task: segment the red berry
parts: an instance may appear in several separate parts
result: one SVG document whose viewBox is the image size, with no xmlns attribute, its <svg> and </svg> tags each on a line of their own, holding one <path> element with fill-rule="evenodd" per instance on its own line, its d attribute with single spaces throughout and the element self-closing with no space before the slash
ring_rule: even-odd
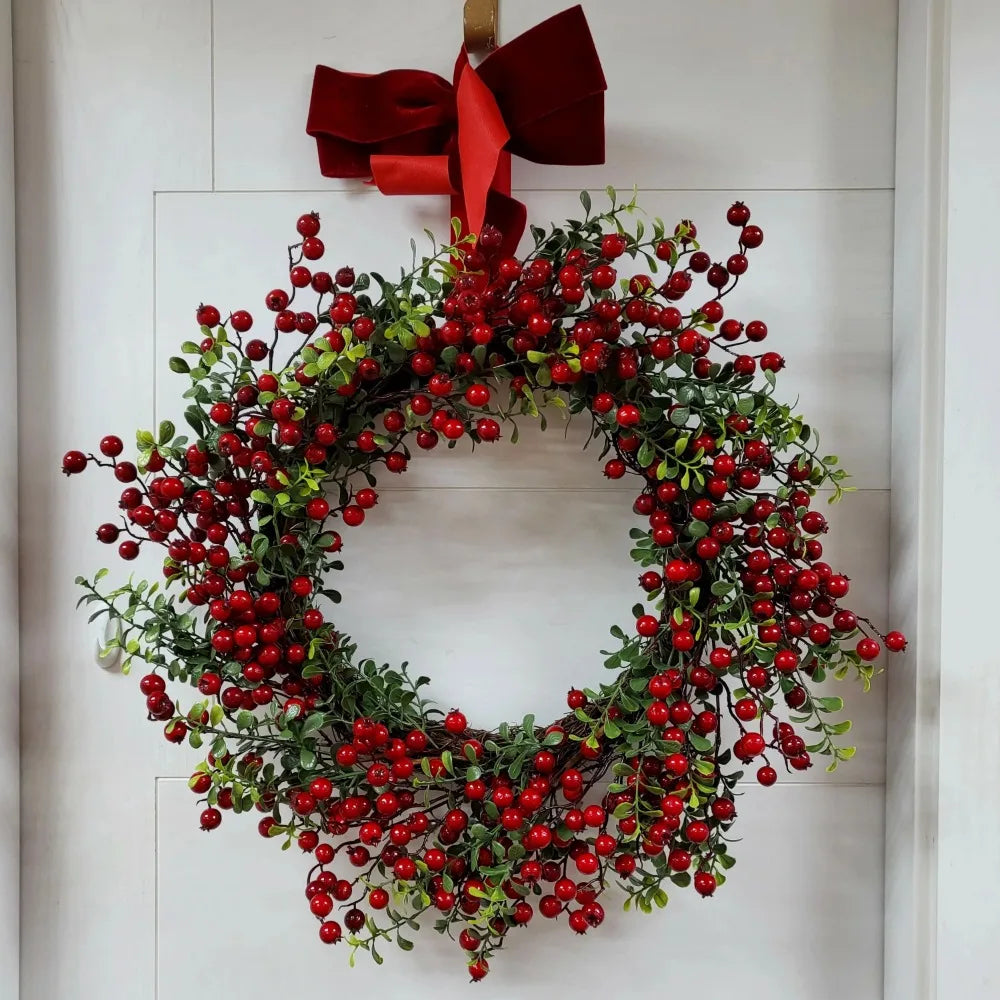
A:
<svg viewBox="0 0 1000 1000">
<path fill-rule="evenodd" d="M 62 469 L 65 474 L 74 474 L 82 472 L 86 467 L 88 460 L 85 454 L 80 451 L 69 451 L 64 456 L 62 462 Z"/>
<path fill-rule="evenodd" d="M 733 226 L 742 228 L 746 226 L 751 216 L 750 210 L 743 202 L 737 201 L 727 210 L 727 221 Z"/>
<path fill-rule="evenodd" d="M 342 930 L 340 925 L 335 921 L 325 921 L 320 925 L 319 934 L 321 941 L 328 944 L 335 944 L 342 938 Z"/>
<path fill-rule="evenodd" d="M 196 314 L 196 320 L 200 326 L 214 327 L 218 325 L 221 318 L 219 310 L 215 307 L 211 305 L 202 305 L 198 310 Z"/>
<path fill-rule="evenodd" d="M 364 509 L 370 509 L 377 504 L 378 496 L 375 490 L 368 488 L 363 488 L 357 491 L 355 498 L 358 506 Z"/>
<path fill-rule="evenodd" d="M 122 441 L 119 437 L 112 435 L 103 437 L 100 443 L 100 452 L 107 457 L 115 457 L 123 451 L 124 446 Z"/>
<path fill-rule="evenodd" d="M 109 523 L 101 525 L 97 530 L 96 534 L 98 539 L 103 543 L 107 544 L 111 544 L 118 540 L 121 529 L 116 525 Z"/>
<path fill-rule="evenodd" d="M 329 503 L 323 497 L 316 497 L 307 502 L 306 508 L 306 514 L 311 520 L 322 521 L 328 515 L 330 508 Z"/>
<path fill-rule="evenodd" d="M 490 396 L 490 391 L 487 386 L 480 384 L 473 384 L 467 388 L 464 395 L 466 400 L 470 406 L 479 407 L 485 406 L 489 402 Z"/>
<path fill-rule="evenodd" d="M 868 661 L 876 660 L 881 651 L 881 646 L 875 639 L 865 637 L 859 640 L 856 646 L 857 655 L 863 660 Z"/>
<path fill-rule="evenodd" d="M 678 872 L 685 871 L 690 867 L 692 859 L 690 853 L 681 849 L 673 849 L 668 856 L 668 864 L 671 869 Z"/>
<path fill-rule="evenodd" d="M 201 812 L 200 823 L 202 829 L 208 831 L 216 829 L 221 824 L 222 818 L 221 812 L 217 809 L 213 808 L 208 808 Z"/>
<path fill-rule="evenodd" d="M 231 322 L 234 330 L 240 333 L 246 332 L 253 326 L 253 319 L 250 313 L 245 310 L 238 310 L 231 315 Z"/>
<path fill-rule="evenodd" d="M 305 258 L 309 260 L 316 260 L 323 256 L 325 249 L 323 241 L 317 237 L 312 236 L 304 239 L 302 245 L 302 253 Z"/>
<path fill-rule="evenodd" d="M 599 290 L 609 289 L 614 285 L 617 278 L 617 273 L 615 269 L 609 265 L 603 264 L 595 267 L 591 274 L 591 283 L 593 287 Z"/>
<path fill-rule="evenodd" d="M 623 235 L 616 233 L 611 233 L 604 235 L 601 242 L 600 249 L 602 257 L 608 260 L 612 260 L 621 256 L 625 251 L 627 244 L 627 240 Z"/>
<path fill-rule="evenodd" d="M 317 235 L 320 230 L 320 218 L 318 214 L 314 212 L 299 217 L 296 224 L 297 232 L 304 237 L 312 237 Z"/>
<path fill-rule="evenodd" d="M 139 546 L 134 540 L 127 540 L 122 542 L 118 549 L 120 557 L 125 560 L 131 561 L 138 557 L 139 551 Z"/>
<path fill-rule="evenodd" d="M 659 630 L 659 623 L 658 619 L 651 615 L 643 615 L 636 621 L 636 629 L 639 635 L 645 637 L 651 637 L 656 635 Z"/>
<path fill-rule="evenodd" d="M 641 421 L 641 414 L 638 408 L 633 404 L 625 404 L 619 407 L 616 413 L 616 421 L 619 426 L 626 427 L 636 426 Z"/>
<path fill-rule="evenodd" d="M 453 710 L 445 716 L 444 723 L 444 727 L 447 732 L 453 735 L 460 735 L 465 732 L 467 725 L 467 720 L 465 715 L 461 712 L 457 710 Z"/>
<path fill-rule="evenodd" d="M 893 652 L 898 652 L 904 650 L 907 645 L 907 641 L 903 633 L 896 631 L 891 631 L 885 637 L 885 644 L 887 649 Z"/>
<path fill-rule="evenodd" d="M 701 895 L 705 897 L 711 896 L 715 892 L 717 885 L 717 880 L 711 873 L 705 872 L 697 872 L 694 877 L 693 883 L 696 891 Z"/>
</svg>

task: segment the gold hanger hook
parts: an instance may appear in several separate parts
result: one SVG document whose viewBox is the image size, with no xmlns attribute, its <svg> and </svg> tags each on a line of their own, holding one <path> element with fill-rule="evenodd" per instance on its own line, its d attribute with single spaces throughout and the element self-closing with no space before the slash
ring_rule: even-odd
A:
<svg viewBox="0 0 1000 1000">
<path fill-rule="evenodd" d="M 489 52 L 497 47 L 498 19 L 498 10 L 499 0 L 465 0 L 464 9 L 464 34 L 466 46 L 470 52 Z"/>
</svg>

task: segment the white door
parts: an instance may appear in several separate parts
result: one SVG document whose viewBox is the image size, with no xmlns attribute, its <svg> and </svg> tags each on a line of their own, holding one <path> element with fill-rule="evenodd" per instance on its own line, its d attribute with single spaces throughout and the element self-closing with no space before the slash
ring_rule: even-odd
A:
<svg viewBox="0 0 1000 1000">
<path fill-rule="evenodd" d="M 191 333 L 192 308 L 205 299 L 227 309 L 248 306 L 280 277 L 296 216 L 317 209 L 334 263 L 390 269 L 409 258 L 408 238 L 426 225 L 444 233 L 448 207 L 437 199 L 396 199 L 320 177 L 304 121 L 315 62 L 364 72 L 413 65 L 448 74 L 462 36 L 458 0 L 371 0 L 363 5 L 316 0 L 15 0 L 22 599 L 23 1000 L 261 999 L 351 989 L 396 996 L 461 997 L 467 990 L 460 952 L 425 930 L 414 952 L 348 970 L 346 949 L 321 946 L 302 900 L 307 860 L 258 837 L 252 817 L 229 816 L 211 836 L 198 831 L 198 806 L 186 783 L 198 754 L 170 746 L 145 718 L 136 678 L 103 673 L 72 580 L 108 558 L 91 533 L 114 510 L 114 484 L 95 475 L 64 482 L 57 473 L 62 452 L 178 412 L 177 387 L 164 362 Z M 561 219 L 576 209 L 578 189 L 638 186 L 650 214 L 696 220 L 709 248 L 729 245 L 723 213 L 735 198 L 747 199 L 767 238 L 737 299 L 742 317 L 765 319 L 789 365 L 785 384 L 853 474 L 857 492 L 832 513 L 831 558 L 855 576 L 859 602 L 884 619 L 887 584 L 890 296 L 895 0 L 591 1 L 585 5 L 608 76 L 606 166 L 568 169 L 514 162 L 514 184 L 536 220 Z M 627 554 L 628 496 L 601 481 L 575 427 L 565 440 L 555 428 L 467 461 L 423 459 L 348 549 L 342 622 L 375 657 L 410 660 L 434 678 L 434 694 L 484 725 L 529 711 L 555 715 L 570 684 L 598 680 L 605 630 L 628 613 L 635 580 Z M 859 755 L 830 777 L 818 768 L 742 799 L 736 869 L 711 902 L 680 891 L 652 917 L 615 912 L 582 943 L 554 924 L 514 936 L 479 995 L 526 1000 L 589 989 L 610 995 L 875 1000 L 881 996 L 885 688 L 880 681 L 868 696 L 845 690 Z M 501 0 L 501 35 L 507 39 L 564 5 L 557 0 Z M 512 632 L 512 617 L 535 624 Z"/>
</svg>

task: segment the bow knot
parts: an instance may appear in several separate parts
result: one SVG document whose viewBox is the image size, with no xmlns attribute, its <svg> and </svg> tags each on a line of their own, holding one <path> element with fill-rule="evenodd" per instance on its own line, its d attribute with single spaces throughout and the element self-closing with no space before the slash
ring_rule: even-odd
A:
<svg viewBox="0 0 1000 1000">
<path fill-rule="evenodd" d="M 479 234 L 486 223 L 494 225 L 504 234 L 504 252 L 513 252 L 526 225 L 526 207 L 510 195 L 510 154 L 542 164 L 588 164 L 604 162 L 603 95 L 607 85 L 583 11 L 578 5 L 553 16 L 491 53 L 477 68 L 472 67 L 465 48 L 459 54 L 452 82 L 423 70 L 392 70 L 372 75 L 349 73 L 321 65 L 316 68 L 306 131 L 316 139 L 322 174 L 331 177 L 369 177 L 384 194 L 451 194 L 453 215 L 461 220 L 464 232 Z"/>
</svg>

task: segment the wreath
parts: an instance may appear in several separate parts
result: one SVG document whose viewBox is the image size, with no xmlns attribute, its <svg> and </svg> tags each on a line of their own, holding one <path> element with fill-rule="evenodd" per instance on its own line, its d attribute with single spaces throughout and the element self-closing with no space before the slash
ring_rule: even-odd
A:
<svg viewBox="0 0 1000 1000">
<path fill-rule="evenodd" d="M 201 341 L 185 343 L 169 367 L 187 377 L 187 438 L 166 421 L 137 435 L 138 461 L 125 461 L 120 437 L 103 437 L 98 454 L 66 453 L 65 473 L 102 465 L 122 484 L 120 523 L 101 524 L 96 533 L 128 562 L 155 545 L 165 550 L 162 580 L 97 589 L 106 571 L 79 581 L 94 615 L 115 618 L 126 671 L 137 659 L 149 667 L 139 683 L 146 711 L 171 742 L 210 750 L 190 778 L 204 830 L 218 828 L 226 812 L 259 814 L 259 834 L 310 855 L 306 895 L 322 941 L 367 950 L 377 963 L 385 940 L 410 950 L 408 934 L 432 918 L 435 929 L 456 938 L 475 980 L 512 931 L 540 914 L 582 934 L 602 924 L 604 891 L 618 881 L 629 906 L 647 912 L 666 903 L 668 883 L 710 897 L 726 880 L 739 781 L 754 778 L 765 787 L 825 756 L 831 770 L 855 752 L 838 742 L 851 723 L 833 720 L 843 702 L 814 693 L 826 676 L 856 675 L 867 688 L 882 646 L 897 652 L 906 642 L 845 607 L 850 581 L 822 560 L 826 518 L 812 505 L 821 488 L 837 500 L 847 488 L 835 456 L 821 456 L 814 431 L 774 395 L 781 355 L 755 352 L 768 327 L 727 316 L 722 300 L 735 287 L 764 236 L 741 202 L 727 210 L 739 246 L 724 264 L 712 263 L 689 220 L 670 230 L 609 190 L 612 207 L 597 214 L 582 194 L 583 218 L 546 230 L 531 227 L 535 248 L 520 259 L 502 254 L 503 234 L 487 225 L 477 242 L 459 236 L 402 272 L 399 278 L 314 269 L 325 253 L 317 214 L 299 217 L 285 287 L 266 293 L 267 337 L 248 311 L 198 307 Z M 605 684 L 568 691 L 566 715 L 542 726 L 530 715 L 489 732 L 471 728 L 460 710 L 440 710 L 423 696 L 427 678 L 364 658 L 331 614 L 345 533 L 373 519 L 379 474 L 403 475 L 415 454 L 470 438 L 476 447 L 513 435 L 513 419 L 558 409 L 590 422 L 607 478 L 636 480 L 631 553 L 641 572 L 633 622 L 612 629 Z M 169 681 L 197 687 L 194 703 L 175 702 Z M 692 308 L 681 307 L 701 279 L 711 291 Z M 312 311 L 298 306 L 309 292 L 319 297 Z"/>
</svg>

